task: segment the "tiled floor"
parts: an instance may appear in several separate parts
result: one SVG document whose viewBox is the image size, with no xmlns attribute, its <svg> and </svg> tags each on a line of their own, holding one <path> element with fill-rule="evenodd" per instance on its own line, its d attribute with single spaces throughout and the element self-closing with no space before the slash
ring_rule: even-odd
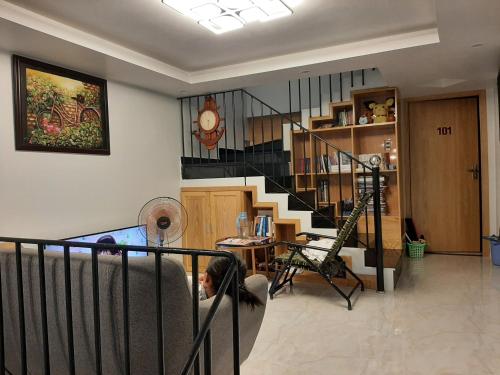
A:
<svg viewBox="0 0 500 375">
<path fill-rule="evenodd" d="M 489 260 L 473 257 L 428 255 L 422 260 L 407 260 L 396 292 L 380 295 L 370 290 L 363 293 L 356 302 L 353 311 L 347 311 L 344 303 L 323 284 L 299 282 L 295 284 L 293 294 L 285 290 L 268 303 L 266 314 L 256 343 L 250 356 L 242 367 L 242 375 L 319 374 L 337 375 L 374 374 L 476 375 L 487 374 L 500 374 L 500 267 L 493 267 Z"/>
</svg>

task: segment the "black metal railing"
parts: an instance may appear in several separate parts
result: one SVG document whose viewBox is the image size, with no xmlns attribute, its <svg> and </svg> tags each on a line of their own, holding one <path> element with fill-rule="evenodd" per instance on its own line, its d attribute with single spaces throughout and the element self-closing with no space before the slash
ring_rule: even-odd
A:
<svg viewBox="0 0 500 375">
<path fill-rule="evenodd" d="M 200 362 L 199 353 L 202 345 L 204 345 L 204 375 L 212 373 L 211 327 L 223 297 L 228 288 L 232 288 L 232 320 L 233 358 L 234 374 L 240 374 L 239 343 L 239 313 L 238 274 L 236 258 L 231 252 L 187 249 L 146 247 L 45 240 L 20 238 L 0 237 L 0 242 L 15 243 L 16 268 L 5 272 L 16 272 L 18 313 L 19 319 L 19 348 L 5 347 L 4 313 L 4 303 L 9 304 L 8 296 L 3 296 L 1 267 L 0 271 L 0 375 L 13 373 L 6 368 L 6 350 L 20 352 L 20 367 L 22 375 L 28 374 L 28 360 L 30 356 L 27 346 L 27 336 L 23 279 L 23 268 L 22 264 L 23 250 L 22 245 L 37 245 L 41 324 L 43 364 L 42 373 L 46 375 L 51 373 L 50 355 L 51 351 L 48 332 L 46 276 L 44 260 L 46 246 L 61 246 L 64 250 L 64 281 L 67 351 L 69 374 L 75 374 L 75 342 L 73 320 L 70 247 L 91 248 L 92 282 L 92 290 L 94 347 L 87 350 L 95 353 L 95 362 L 92 366 L 98 375 L 103 374 L 102 360 L 100 300 L 99 291 L 99 250 L 121 250 L 122 275 L 123 343 L 123 369 L 126 374 L 130 374 L 130 365 L 131 357 L 130 346 L 131 342 L 129 322 L 129 265 L 128 253 L 132 251 L 146 252 L 155 256 L 155 273 L 156 313 L 157 323 L 156 328 L 158 368 L 158 374 L 165 375 L 165 362 L 170 360 L 164 357 L 164 340 L 169 333 L 163 329 L 163 304 L 170 302 L 162 300 L 162 256 L 166 254 L 176 254 L 190 257 L 192 262 L 192 294 L 193 344 L 181 374 L 200 374 Z M 225 257 L 230 259 L 230 265 L 204 321 L 200 324 L 198 280 L 200 256 Z"/>
<path fill-rule="evenodd" d="M 289 208 L 311 211 L 315 222 L 320 226 L 333 228 L 341 226 L 361 195 L 368 189 L 374 192 L 372 211 L 365 210 L 364 233 L 363 239 L 355 230 L 354 240 L 368 249 L 372 243 L 376 253 L 377 291 L 384 291 L 383 269 L 382 227 L 380 197 L 380 171 L 378 166 L 369 165 L 361 161 L 350 152 L 343 150 L 322 137 L 319 132 L 312 132 L 302 124 L 302 80 L 298 80 L 298 109 L 292 105 L 292 82 L 289 83 L 289 104 L 288 113 L 282 113 L 244 89 L 233 90 L 179 98 L 182 116 L 183 151 L 182 164 L 184 178 L 245 177 L 254 176 L 264 176 L 270 191 L 289 194 Z M 219 112 L 224 119 L 225 133 L 215 150 L 211 152 L 193 141 L 193 133 L 197 128 L 194 120 L 201 108 L 198 104 L 207 97 L 212 97 L 220 105 Z M 318 77 L 320 112 L 323 90 L 329 91 L 332 100 L 332 77 L 327 85 Z M 308 79 L 307 98 L 310 114 L 312 109 L 311 79 Z M 343 100 L 342 77 L 340 73 L 340 96 Z M 191 147 L 186 147 L 186 135 L 190 135 Z M 362 179 L 363 183 L 358 185 L 355 175 Z M 374 235 L 374 241 L 370 242 L 370 233 Z M 289 136 L 289 149 L 285 148 Z M 373 215 L 373 225 L 368 218 Z M 364 83 L 364 70 L 361 77 Z M 351 74 L 351 86 L 354 78 Z"/>
</svg>

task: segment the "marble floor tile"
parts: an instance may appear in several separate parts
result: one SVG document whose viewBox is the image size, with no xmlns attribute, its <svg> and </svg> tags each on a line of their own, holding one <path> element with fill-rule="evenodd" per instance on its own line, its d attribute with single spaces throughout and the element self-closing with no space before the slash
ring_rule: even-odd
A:
<svg viewBox="0 0 500 375">
<path fill-rule="evenodd" d="M 500 375 L 500 267 L 493 267 L 488 259 L 473 257 L 427 255 L 423 260 L 405 259 L 402 275 L 396 290 L 382 295 L 369 290 L 358 296 L 352 311 L 347 311 L 345 303 L 324 284 L 303 281 L 295 283 L 293 290 L 285 289 L 268 302 L 266 313 L 259 335 L 250 356 L 242 366 L 242 375 L 318 374 L 353 375 L 359 374 L 382 375 L 402 374 L 407 375 Z"/>
</svg>

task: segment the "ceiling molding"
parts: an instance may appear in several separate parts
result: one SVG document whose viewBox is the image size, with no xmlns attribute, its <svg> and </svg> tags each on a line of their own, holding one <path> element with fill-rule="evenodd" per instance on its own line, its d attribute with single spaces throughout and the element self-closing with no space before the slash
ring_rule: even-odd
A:
<svg viewBox="0 0 500 375">
<path fill-rule="evenodd" d="M 0 0 L 0 17 L 9 21 L 72 43 L 98 52 L 129 63 L 188 83 L 189 77 L 188 72 L 120 45 L 70 26 L 26 9 L 2 0 Z"/>
<path fill-rule="evenodd" d="M 242 63 L 195 71 L 188 71 L 140 53 L 113 42 L 70 26 L 8 2 L 0 0 L 0 18 L 65 41 L 103 54 L 122 61 L 182 82 L 189 85 L 193 85 L 289 69 L 359 57 L 414 47 L 440 43 L 438 29 L 433 27 L 420 30 L 354 42 L 262 59 L 254 60 Z"/>
<path fill-rule="evenodd" d="M 237 64 L 192 72 L 190 73 L 191 83 L 200 83 L 262 73 L 267 72 L 294 68 L 357 57 L 414 47 L 440 43 L 438 28 L 429 28 L 421 30 L 349 43 L 284 55 Z"/>
</svg>

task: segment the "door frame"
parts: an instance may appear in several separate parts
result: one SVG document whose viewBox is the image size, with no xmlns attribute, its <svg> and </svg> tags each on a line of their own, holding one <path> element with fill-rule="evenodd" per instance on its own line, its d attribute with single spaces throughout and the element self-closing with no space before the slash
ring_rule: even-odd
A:
<svg viewBox="0 0 500 375">
<path fill-rule="evenodd" d="M 410 103 L 419 102 L 474 97 L 478 99 L 479 129 L 480 135 L 479 139 L 481 179 L 480 180 L 480 194 L 481 236 L 488 235 L 490 230 L 489 203 L 488 142 L 487 115 L 486 90 L 474 90 L 470 91 L 407 98 L 403 99 L 403 119 L 402 123 L 406 126 L 401 126 L 401 143 L 403 167 L 402 172 L 404 204 L 403 210 L 405 217 L 411 217 L 410 160 L 410 120 L 408 116 Z M 490 256 L 490 248 L 487 240 L 481 240 L 480 253 L 471 255 Z"/>
</svg>

